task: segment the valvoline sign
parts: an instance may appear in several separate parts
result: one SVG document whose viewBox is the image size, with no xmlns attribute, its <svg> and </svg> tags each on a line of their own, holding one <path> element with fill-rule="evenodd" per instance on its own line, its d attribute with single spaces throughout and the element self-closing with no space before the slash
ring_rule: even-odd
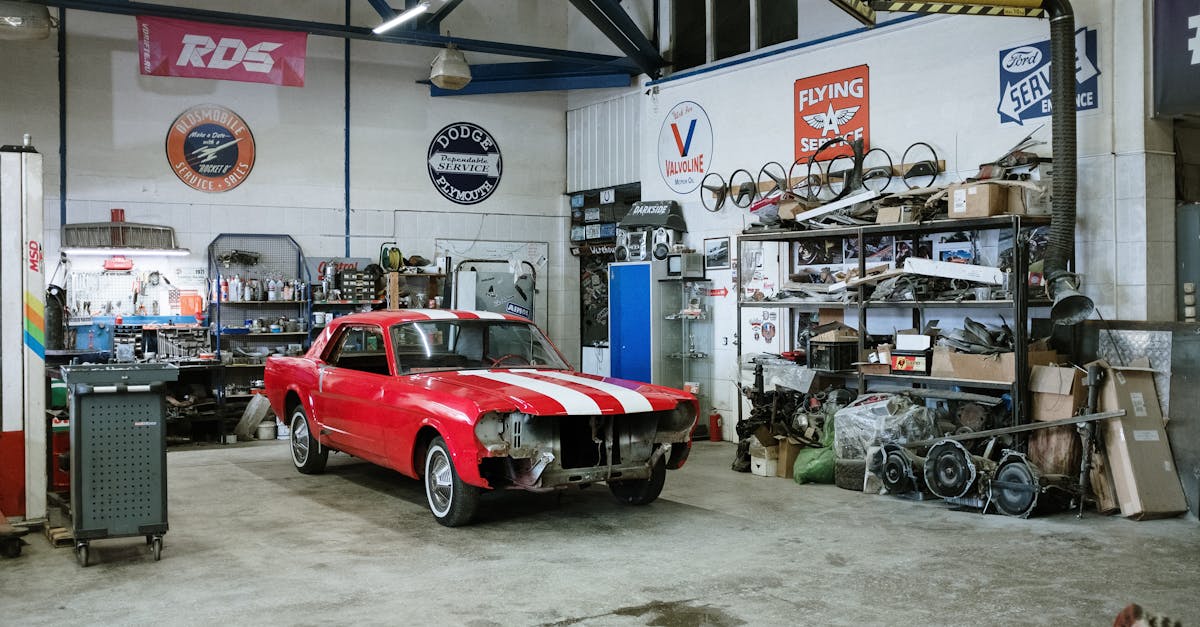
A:
<svg viewBox="0 0 1200 627">
<path fill-rule="evenodd" d="M 711 123 L 704 109 L 697 102 L 685 101 L 674 106 L 668 114 L 660 130 L 658 149 L 660 170 L 664 180 L 673 191 L 680 194 L 687 194 L 697 189 L 710 166 L 713 143 L 713 135 Z"/>
<path fill-rule="evenodd" d="M 1022 124 L 1026 121 L 1051 115 L 1050 50 L 1050 40 L 1046 40 L 1033 44 L 1002 50 L 999 54 L 999 79 L 1000 97 L 997 109 L 1001 122 Z M 1099 107 L 1098 80 L 1100 72 L 1097 60 L 1097 30 L 1082 28 L 1076 32 L 1076 61 L 1075 65 L 1076 85 L 1076 111 L 1094 110 Z"/>
</svg>

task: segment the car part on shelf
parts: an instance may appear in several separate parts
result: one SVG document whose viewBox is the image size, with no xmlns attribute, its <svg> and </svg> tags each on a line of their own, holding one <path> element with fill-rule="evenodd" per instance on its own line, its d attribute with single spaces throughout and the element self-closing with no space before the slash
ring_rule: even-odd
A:
<svg viewBox="0 0 1200 627">
<path fill-rule="evenodd" d="M 783 166 L 777 162 L 773 161 L 767 163 L 761 168 L 757 178 L 758 188 L 762 197 L 766 198 L 776 195 L 781 195 L 789 191 L 788 178 Z M 765 192 L 761 191 L 764 183 L 764 174 L 771 183 L 771 187 Z"/>
<path fill-rule="evenodd" d="M 915 142 L 904 151 L 901 161 L 901 167 L 906 169 L 902 173 L 902 179 L 908 189 L 913 189 L 929 187 L 933 185 L 939 173 L 938 157 L 936 151 L 930 144 L 923 142 Z M 922 156 L 920 151 L 913 153 L 914 148 L 923 147 L 929 152 L 928 158 L 913 162 L 909 161 L 910 156 Z M 929 180 L 922 180 L 927 176 Z"/>
<path fill-rule="evenodd" d="M 1067 508 L 1074 487 L 1072 478 L 1065 475 L 1046 475 L 1022 453 L 1009 450 L 1003 454 L 988 488 L 988 504 L 1004 515 L 1026 518 L 1032 514 L 1059 511 Z"/>
<path fill-rule="evenodd" d="M 751 174 L 746 169 L 739 169 L 734 171 L 729 180 L 729 193 L 735 206 L 742 208 L 747 208 L 759 197 L 757 188 L 754 180 Z M 738 182 L 738 174 L 745 174 L 745 180 Z"/>
<path fill-rule="evenodd" d="M 923 470 L 925 482 L 932 493 L 946 499 L 958 499 L 970 496 L 976 487 L 987 482 L 980 482 L 981 475 L 990 475 L 996 464 L 988 459 L 971 454 L 961 443 L 948 439 L 942 439 L 929 448 Z"/>
<path fill-rule="evenodd" d="M 893 443 L 887 443 L 875 451 L 868 461 L 868 469 L 879 477 L 889 494 L 902 495 L 922 492 L 924 488 L 924 471 L 926 459 L 915 455 L 903 447 Z"/>
<path fill-rule="evenodd" d="M 797 159 L 790 167 L 788 173 L 788 183 L 791 194 L 796 197 L 808 201 L 812 201 L 816 200 L 816 196 L 813 191 L 819 192 L 820 188 L 820 176 L 816 176 L 815 183 L 808 170 L 808 163 L 807 159 Z M 801 169 L 804 173 L 804 177 L 801 176 Z"/>
<path fill-rule="evenodd" d="M 893 179 L 894 165 L 890 156 L 883 148 L 873 148 L 864 154 L 861 167 L 862 171 L 862 187 L 873 191 L 882 192 L 889 187 Z"/>
<path fill-rule="evenodd" d="M 722 209 L 729 194 L 729 190 L 723 177 L 719 174 L 715 172 L 710 172 L 702 179 L 701 186 L 701 202 L 705 209 L 711 212 L 718 212 Z"/>
</svg>

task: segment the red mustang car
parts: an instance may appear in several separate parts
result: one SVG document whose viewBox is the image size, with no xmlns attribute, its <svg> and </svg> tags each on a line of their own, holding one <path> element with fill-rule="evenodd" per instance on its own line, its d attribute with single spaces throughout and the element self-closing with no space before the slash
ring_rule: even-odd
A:
<svg viewBox="0 0 1200 627">
<path fill-rule="evenodd" d="M 340 451 L 424 480 L 429 507 L 438 522 L 450 527 L 468 523 L 477 509 L 481 489 L 552 490 L 604 481 L 618 500 L 635 506 L 652 502 L 662 491 L 666 470 L 681 467 L 688 456 L 698 410 L 696 399 L 687 392 L 648 384 L 576 373 L 537 326 L 520 317 L 484 312 L 441 310 L 401 310 L 347 315 L 330 322 L 303 357 L 270 357 L 266 364 L 265 389 L 275 413 L 290 423 L 292 460 L 301 474 L 323 472 L 330 451 Z"/>
</svg>

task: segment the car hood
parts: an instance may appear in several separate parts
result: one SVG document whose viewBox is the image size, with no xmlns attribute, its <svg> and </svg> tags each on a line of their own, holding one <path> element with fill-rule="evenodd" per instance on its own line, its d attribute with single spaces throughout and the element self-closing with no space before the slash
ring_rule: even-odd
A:
<svg viewBox="0 0 1200 627">
<path fill-rule="evenodd" d="M 511 405 L 518 411 L 535 415 L 606 415 L 671 410 L 681 401 L 691 400 L 691 396 L 685 392 L 659 386 L 613 378 L 605 378 L 559 370 L 519 369 L 449 371 L 422 375 L 434 381 L 436 385 L 469 390 L 472 398 L 480 405 Z"/>
</svg>

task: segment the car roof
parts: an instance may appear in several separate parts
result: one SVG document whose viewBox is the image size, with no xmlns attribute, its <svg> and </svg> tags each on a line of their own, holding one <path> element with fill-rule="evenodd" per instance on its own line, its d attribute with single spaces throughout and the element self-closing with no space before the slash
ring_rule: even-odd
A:
<svg viewBox="0 0 1200 627">
<path fill-rule="evenodd" d="M 387 327 L 397 323 L 416 321 L 439 320 L 476 320 L 480 319 L 532 323 L 529 319 L 514 315 L 480 311 L 441 309 L 397 309 L 355 313 L 335 318 L 335 323 L 340 325 L 353 323 L 372 324 Z"/>
</svg>

